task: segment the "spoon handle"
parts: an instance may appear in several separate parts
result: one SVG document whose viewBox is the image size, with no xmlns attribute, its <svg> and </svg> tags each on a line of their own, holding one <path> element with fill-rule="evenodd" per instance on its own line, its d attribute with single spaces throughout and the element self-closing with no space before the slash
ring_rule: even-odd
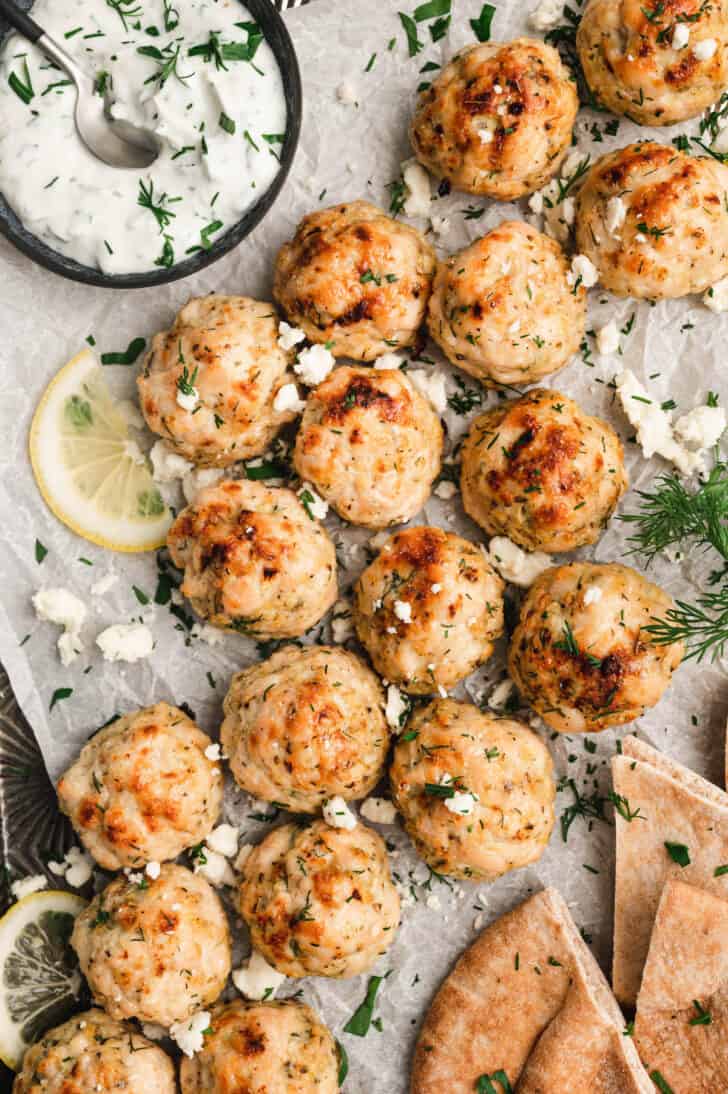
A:
<svg viewBox="0 0 728 1094">
<path fill-rule="evenodd" d="M 12 0 L 0 0 L 0 15 L 17 31 L 30 42 L 37 42 L 44 32 L 35 21 Z"/>
</svg>

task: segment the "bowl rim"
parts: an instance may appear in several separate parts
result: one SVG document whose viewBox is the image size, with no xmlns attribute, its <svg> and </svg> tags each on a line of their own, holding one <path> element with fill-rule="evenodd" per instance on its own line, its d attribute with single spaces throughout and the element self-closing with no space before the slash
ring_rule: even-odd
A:
<svg viewBox="0 0 728 1094">
<path fill-rule="evenodd" d="M 76 282 L 109 289 L 128 289 L 149 288 L 173 282 L 198 273 L 214 263 L 239 245 L 259 224 L 274 204 L 290 172 L 298 145 L 302 121 L 302 82 L 297 56 L 287 27 L 272 0 L 239 0 L 263 29 L 265 38 L 274 53 L 282 78 L 287 110 L 286 136 L 280 150 L 279 169 L 269 187 L 254 204 L 208 248 L 170 267 L 123 274 L 107 274 L 99 269 L 87 266 L 53 249 L 27 230 L 0 191 L 0 233 L 35 263 L 56 274 Z M 275 31 L 275 45 L 268 36 L 272 27 Z M 6 36 L 4 26 L 0 31 L 0 45 Z M 32 3 L 21 3 L 25 9 L 32 7 Z"/>
</svg>

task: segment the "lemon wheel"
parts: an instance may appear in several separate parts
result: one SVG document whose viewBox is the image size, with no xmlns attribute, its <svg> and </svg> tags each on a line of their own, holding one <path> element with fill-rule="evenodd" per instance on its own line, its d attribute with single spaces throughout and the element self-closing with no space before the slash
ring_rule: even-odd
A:
<svg viewBox="0 0 728 1094">
<path fill-rule="evenodd" d="M 56 517 L 85 539 L 113 550 L 131 552 L 153 550 L 163 545 L 172 517 L 153 481 L 146 457 L 129 435 L 126 420 L 114 404 L 98 361 L 90 350 L 84 350 L 60 370 L 44 392 L 34 416 L 30 432 L 30 456 L 36 481 L 44 499 Z"/>
</svg>

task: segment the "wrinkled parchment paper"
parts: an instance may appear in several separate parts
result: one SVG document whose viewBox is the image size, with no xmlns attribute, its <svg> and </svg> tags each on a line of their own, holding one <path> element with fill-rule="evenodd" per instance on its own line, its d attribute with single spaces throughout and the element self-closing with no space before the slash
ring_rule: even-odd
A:
<svg viewBox="0 0 728 1094">
<path fill-rule="evenodd" d="M 434 45 L 422 24 L 423 53 L 410 60 L 393 1 L 319 0 L 286 16 L 301 61 L 306 113 L 294 173 L 267 219 L 236 251 L 199 276 L 158 289 L 117 293 L 73 284 L 40 269 L 1 240 L 0 343 L 0 411 L 4 423 L 0 451 L 0 658 L 40 743 L 51 777 L 57 777 L 92 731 L 112 715 L 160 700 L 188 703 L 205 729 L 216 733 L 230 673 L 257 658 L 254 644 L 234 634 L 214 649 L 200 640 L 190 642 L 166 608 L 156 608 L 152 624 L 157 646 L 149 660 L 130 666 L 104 663 L 92 641 L 105 626 L 138 618 L 142 611 L 131 585 L 153 597 L 157 573 L 154 555 L 116 556 L 75 537 L 48 512 L 34 484 L 26 451 L 29 423 L 38 398 L 54 372 L 94 335 L 100 352 L 122 349 L 134 338 L 167 326 L 188 296 L 216 291 L 270 298 L 273 255 L 304 213 L 323 205 L 362 197 L 387 206 L 386 184 L 398 177 L 400 163 L 410 155 L 406 131 L 423 63 L 442 63 L 473 38 L 468 21 L 480 11 L 480 0 L 456 0 L 449 36 Z M 366 977 L 344 982 L 287 982 L 279 995 L 291 994 L 300 987 L 346 1047 L 352 1067 L 345 1088 L 353 1094 L 402 1094 L 407 1088 L 410 1053 L 420 1021 L 438 983 L 479 928 L 541 886 L 558 886 L 605 968 L 609 962 L 613 880 L 613 830 L 600 822 L 590 832 L 579 818 L 565 844 L 557 827 L 541 862 L 489 885 L 431 882 L 398 825 L 382 830 L 393 846 L 393 869 L 411 891 L 397 940 L 375 970 L 391 973 L 382 986 L 375 1011 L 382 1023 L 363 1040 L 342 1033 L 342 1027 L 365 993 Z M 695 298 L 651 306 L 590 292 L 589 329 L 615 318 L 620 328 L 636 317 L 619 356 L 600 359 L 590 337 L 590 363 L 577 358 L 550 383 L 611 423 L 625 440 L 633 434 L 607 383 L 623 366 L 631 367 L 659 401 L 673 398 L 682 412 L 704 402 L 710 388 L 728 401 L 725 366 L 728 316 L 714 316 Z M 664 700 L 633 727 L 651 743 L 721 785 L 728 691 L 727 666 L 690 663 L 681 668 Z M 89 604 L 85 654 L 70 668 L 62 668 L 56 652 L 57 628 L 35 620 L 30 597 L 42 585 L 65 585 Z M 433 214 L 450 218 L 450 231 L 435 240 L 440 255 L 458 249 L 506 217 L 526 216 L 526 208 L 455 195 L 432 202 Z M 560 776 L 569 775 L 585 791 L 609 789 L 608 762 L 624 729 L 592 736 L 598 751 L 588 754 L 581 739 L 548 741 Z M 657 560 L 650 575 L 674 595 L 693 598 L 715 560 L 693 553 L 687 560 Z M 345 591 L 365 564 L 368 535 L 331 517 L 326 521 L 342 548 L 341 589 Z M 449 503 L 433 498 L 416 522 L 435 522 L 481 542 L 481 532 L 464 517 L 458 495 Z M 578 145 L 595 156 L 636 138 L 637 128 L 623 119 L 618 134 L 595 144 L 587 132 L 593 121 L 602 127 L 608 116 L 581 111 L 577 129 Z M 634 489 L 645 488 L 668 466 L 659 460 L 645 461 L 635 444 L 626 445 L 632 488 L 621 510 L 635 510 Z M 527 32 L 528 2 L 501 0 L 493 24 L 493 38 L 505 39 Z M 504 675 L 503 642 L 493 659 L 456 692 L 480 702 Z M 227 818 L 242 826 L 245 839 L 258 838 L 268 826 L 250 819 L 251 800 L 230 788 L 226 802 Z M 594 552 L 579 552 L 603 561 L 625 560 L 626 527 L 614 519 Z M 132 392 L 135 368 L 107 368 L 110 383 L 120 395 Z M 110 570 L 121 578 L 104 597 L 91 598 L 90 585 Z M 447 412 L 451 447 L 462 436 L 468 420 Z M 453 374 L 430 344 L 424 352 L 446 371 L 449 393 L 455 390 Z M 69 686 L 74 695 L 48 712 L 54 689 Z M 339 101 L 336 90 L 346 81 L 355 92 L 356 104 Z M 41 566 L 33 557 L 36 536 L 49 550 Z M 486 209 L 482 218 L 466 220 L 462 212 L 470 206 Z M 567 790 L 556 798 L 559 815 L 572 799 Z M 238 926 L 239 948 L 245 953 L 248 943 Z M 678 129 L 653 134 L 668 142 Z M 373 52 L 378 54 L 369 73 L 364 71 Z M 320 638 L 331 640 L 327 621 Z"/>
</svg>

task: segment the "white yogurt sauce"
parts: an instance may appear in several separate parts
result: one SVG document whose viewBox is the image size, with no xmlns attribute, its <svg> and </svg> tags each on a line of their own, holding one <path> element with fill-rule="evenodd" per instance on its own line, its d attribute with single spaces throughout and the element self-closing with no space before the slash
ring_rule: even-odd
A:
<svg viewBox="0 0 728 1094">
<path fill-rule="evenodd" d="M 59 252 L 111 274 L 137 272 L 175 264 L 198 249 L 208 247 L 262 195 L 274 179 L 287 118 L 282 79 L 273 52 L 260 34 L 247 9 L 237 0 L 175 0 L 114 0 L 37 0 L 32 15 L 98 80 L 112 82 L 115 114 L 154 129 L 163 142 L 160 157 L 143 172 L 106 166 L 89 153 L 76 134 L 73 118 L 76 90 L 39 50 L 14 34 L 6 40 L 0 62 L 0 190 L 28 230 Z"/>
</svg>

